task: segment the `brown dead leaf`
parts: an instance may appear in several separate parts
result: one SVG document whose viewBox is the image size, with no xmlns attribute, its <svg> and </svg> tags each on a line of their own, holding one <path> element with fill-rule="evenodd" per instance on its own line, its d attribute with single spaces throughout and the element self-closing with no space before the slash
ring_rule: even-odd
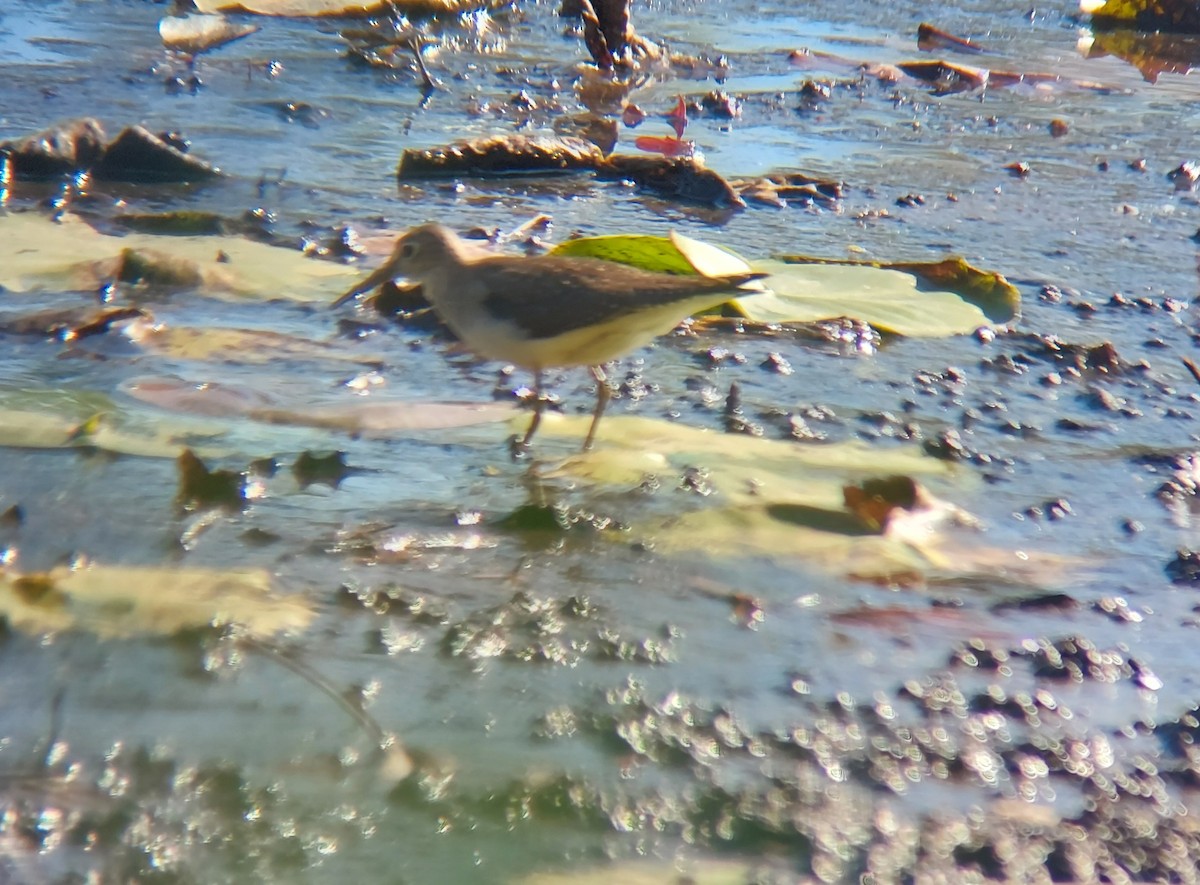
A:
<svg viewBox="0 0 1200 885">
<path fill-rule="evenodd" d="M 990 72 L 986 69 L 970 67 L 942 60 L 899 62 L 897 67 L 909 76 L 931 85 L 936 94 L 944 94 L 978 90 L 988 85 Z"/>
<path fill-rule="evenodd" d="M 222 508 L 238 510 L 246 505 L 246 477 L 244 473 L 226 470 L 210 470 L 193 451 L 186 449 L 178 456 L 179 484 L 177 499 L 180 505 L 188 509 Z"/>
<path fill-rule="evenodd" d="M 804 206 L 816 205 L 833 206 L 844 194 L 844 184 L 826 179 L 820 179 L 800 173 L 776 173 L 764 177 L 746 180 L 738 179 L 729 183 L 745 200 L 778 207 L 785 207 L 792 204 Z"/>
<path fill-rule="evenodd" d="M 57 339 L 68 342 L 108 332 L 114 324 L 127 319 L 151 317 L 145 310 L 133 307 L 121 307 L 96 309 L 89 306 L 39 311 L 29 314 L 0 314 L 0 330 L 8 334 L 41 336 Z"/>
<path fill-rule="evenodd" d="M 925 52 L 931 52 L 936 50 L 945 49 L 973 54 L 979 54 L 986 51 L 982 48 L 968 39 L 958 37 L 940 29 L 928 23 L 921 23 L 918 27 L 917 41 L 918 49 Z"/>
<path fill-rule="evenodd" d="M 924 492 L 909 476 L 896 476 L 883 479 L 866 480 L 861 486 L 844 486 L 843 491 L 845 506 L 867 526 L 879 532 L 885 529 L 894 510 L 898 508 L 910 511 L 921 505 Z"/>
<path fill-rule="evenodd" d="M 585 139 L 571 136 L 523 135 L 514 134 L 489 136 L 456 143 L 445 147 L 425 149 L 405 149 L 397 169 L 397 178 L 405 180 L 458 175 L 479 175 L 520 173 L 539 174 L 558 171 L 592 170 L 604 163 L 604 153 L 597 145 Z"/>
</svg>

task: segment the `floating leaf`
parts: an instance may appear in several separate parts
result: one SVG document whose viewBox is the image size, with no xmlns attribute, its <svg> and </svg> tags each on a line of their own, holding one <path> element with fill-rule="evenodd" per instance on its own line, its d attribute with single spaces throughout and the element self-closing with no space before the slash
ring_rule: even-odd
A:
<svg viewBox="0 0 1200 885">
<path fill-rule="evenodd" d="M 1169 73 L 1185 75 L 1200 66 L 1200 40 L 1193 36 L 1161 32 L 1146 33 L 1127 29 L 1111 30 L 1082 35 L 1077 45 L 1077 50 L 1087 58 L 1098 58 L 1110 55 L 1120 58 L 1138 69 L 1146 81 L 1154 84 L 1162 74 Z"/>
<path fill-rule="evenodd" d="M 301 488 L 317 483 L 323 483 L 336 489 L 344 478 L 354 471 L 346 463 L 344 452 L 338 451 L 318 455 L 306 450 L 298 456 L 292 467 L 292 472 Z"/>
<path fill-rule="evenodd" d="M 70 341 L 108 332 L 114 324 L 138 317 L 149 317 L 148 313 L 136 307 L 97 307 L 93 305 L 76 305 L 64 308 L 51 308 L 30 313 L 11 311 L 0 312 L 0 332 L 11 335 L 24 335 Z"/>
<path fill-rule="evenodd" d="M 753 268 L 767 273 L 767 293 L 736 299 L 733 307 L 746 318 L 763 323 L 801 323 L 843 317 L 861 320 L 882 331 L 905 336 L 942 337 L 969 333 L 983 326 L 1004 325 L 1016 319 L 1020 293 L 999 274 L 979 271 L 957 258 L 930 264 L 879 265 L 863 262 L 809 261 L 755 261 Z"/>
<path fill-rule="evenodd" d="M 730 183 L 741 197 L 748 201 L 758 202 L 778 208 L 785 208 L 790 205 L 808 206 L 816 204 L 834 207 L 844 195 L 844 186 L 841 182 L 816 177 L 797 172 L 775 173 L 751 179 L 734 180 Z"/>
<path fill-rule="evenodd" d="M 343 16 L 366 17 L 383 13 L 411 17 L 424 17 L 440 15 L 454 16 L 480 9 L 497 7 L 503 4 L 494 0 L 195 0 L 196 7 L 202 12 L 231 11 L 270 16 L 293 17 L 310 17 Z"/>
<path fill-rule="evenodd" d="M 348 403 L 308 405 L 289 408 L 267 395 L 243 386 L 234 387 L 217 384 L 190 382 L 180 378 L 163 377 L 137 379 L 126 386 L 125 391 L 134 398 L 163 408 L 195 415 L 222 416 L 242 416 L 273 424 L 313 427 L 355 434 L 381 436 L 394 434 L 465 427 L 509 420 L 514 414 L 513 406 L 503 403 L 473 403 L 406 401 L 382 401 L 378 399 L 359 397 Z"/>
<path fill-rule="evenodd" d="M 0 446 L 28 448 L 92 448 L 119 454 L 150 457 L 177 457 L 183 449 L 201 439 L 223 433 L 223 428 L 192 423 L 158 421 L 146 416 L 123 415 L 114 402 L 103 394 L 79 391 L 28 389 L 24 390 L 0 390 Z"/>
<path fill-rule="evenodd" d="M 34 634 L 65 630 L 86 630 L 107 639 L 143 634 L 173 634 L 183 630 L 234 624 L 256 639 L 306 629 L 314 614 L 304 599 L 272 593 L 269 574 L 264 571 L 224 571 L 208 569 L 93 565 L 76 569 L 62 567 L 43 573 L 24 574 L 0 570 L 0 613 L 12 627 Z"/>
<path fill-rule="evenodd" d="M 950 476 L 948 466 L 914 450 L 879 450 L 860 443 L 806 445 L 705 431 L 670 422 L 612 415 L 601 423 L 596 450 L 572 457 L 544 472 L 546 476 L 568 478 L 603 487 L 637 488 L 651 475 L 666 484 L 689 471 L 704 471 L 707 494 L 693 496 L 690 503 L 673 506 L 665 520 L 634 525 L 631 531 L 662 551 L 673 553 L 701 553 L 716 557 L 765 555 L 797 557 L 824 567 L 871 578 L 918 573 L 944 564 L 936 552 L 937 534 L 918 542 L 888 536 L 845 507 L 845 486 L 883 475 L 898 475 L 906 478 Z M 571 436 L 583 432 L 587 418 L 545 415 L 541 431 L 549 435 Z"/>
<path fill-rule="evenodd" d="M 1093 25 L 1106 28 L 1131 27 L 1147 32 L 1160 31 L 1195 34 L 1200 32 L 1200 7 L 1191 0 L 1080 0 L 1081 12 L 1091 15 Z"/>
<path fill-rule="evenodd" d="M 190 382 L 176 377 L 137 378 L 124 386 L 124 391 L 136 399 L 165 409 L 195 415 L 228 417 L 248 414 L 255 409 L 268 407 L 271 403 L 271 398 L 243 385 L 234 386 L 207 382 Z"/>
<path fill-rule="evenodd" d="M 322 342 L 267 330 L 219 328 L 181 328 L 146 322 L 131 324 L 128 329 L 129 337 L 148 351 L 180 359 L 235 362 L 245 364 L 264 365 L 282 360 L 326 360 L 378 366 L 383 357 L 346 348 L 344 343 Z"/>
<path fill-rule="evenodd" d="M 856 59 L 807 49 L 793 51 L 789 56 L 790 63 L 807 70 L 819 70 L 852 72 L 857 76 L 869 76 L 888 86 L 909 77 L 931 84 L 937 93 L 967 90 L 984 87 L 989 89 L 1006 88 L 1022 85 L 1033 85 L 1043 90 L 1078 89 L 1103 92 L 1111 91 L 1112 87 L 1091 81 L 1077 80 L 1046 72 L 1021 72 L 969 67 L 943 61 L 918 60 L 893 64 L 882 64 L 866 59 Z"/>
<path fill-rule="evenodd" d="M 166 48 L 177 51 L 194 54 L 223 45 L 249 35 L 259 30 L 257 25 L 233 22 L 221 15 L 190 14 L 181 16 L 167 16 L 160 21 L 159 28 L 160 36 Z"/>
<path fill-rule="evenodd" d="M 49 289 L 93 291 L 121 277 L 169 287 L 192 288 L 216 298 L 273 298 L 312 302 L 328 302 L 330 292 L 342 290 L 361 274 L 357 269 L 306 257 L 296 250 L 275 247 L 237 237 L 158 236 L 136 233 L 121 237 L 103 235 L 75 216 L 65 215 L 58 223 L 29 212 L 0 216 L 0 238 L 5 244 L 5 259 L 0 265 L 0 285 L 12 293 Z"/>
<path fill-rule="evenodd" d="M 40 411 L 5 408 L 0 405 L 0 446 L 24 448 L 54 448 L 72 445 L 72 433 L 77 425 L 58 415 L 46 414 Z"/>
<path fill-rule="evenodd" d="M 593 486 L 593 493 L 622 493 L 651 486 L 668 499 L 658 508 L 646 506 L 636 520 L 623 520 L 622 539 L 632 537 L 667 555 L 697 555 L 721 559 L 764 557 L 799 561 L 856 580 L 914 585 L 949 575 L 1006 575 L 1016 583 L 1035 584 L 1049 575 L 1060 585 L 1084 564 L 1056 562 L 980 545 L 972 516 L 931 494 L 925 483 L 972 482 L 974 477 L 913 449 L 879 448 L 856 442 L 808 445 L 703 430 L 672 422 L 612 415 L 600 424 L 596 449 L 541 468 L 543 478 Z M 545 414 L 539 433 L 577 442 L 591 419 Z"/>
<path fill-rule="evenodd" d="M 571 239 L 557 245 L 550 251 L 553 255 L 595 258 L 633 266 L 656 272 L 675 274 L 693 274 L 698 272 L 694 265 L 681 251 L 673 239 L 650 235 L 613 235 Z M 750 267 L 743 262 L 736 272 L 745 272 Z"/>
<path fill-rule="evenodd" d="M 246 477 L 244 473 L 227 470 L 210 470 L 193 451 L 185 449 L 177 459 L 179 478 L 178 502 L 188 509 L 203 509 L 217 507 L 239 510 L 246 505 Z"/>
<path fill-rule="evenodd" d="M 568 241 L 555 248 L 554 254 L 596 257 L 667 273 L 698 272 L 708 277 L 736 274 L 751 269 L 768 273 L 763 283 L 744 286 L 757 292 L 731 300 L 731 308 L 748 319 L 767 324 L 805 323 L 847 317 L 869 323 L 882 331 L 909 336 L 940 337 L 969 333 L 982 326 L 1003 325 L 1016 319 L 1020 293 L 999 274 L 981 271 L 958 259 L 929 263 L 886 264 L 793 257 L 785 261 L 765 260 L 749 264 L 735 254 L 712 245 L 674 233 L 668 238 L 632 235 L 584 238 Z"/>
<path fill-rule="evenodd" d="M 406 402 L 359 401 L 351 404 L 308 407 L 302 410 L 276 409 L 258 409 L 247 413 L 251 418 L 272 423 L 323 428 L 371 436 L 387 436 L 392 434 L 456 428 L 507 421 L 515 412 L 512 406 L 504 403 L 467 403 L 410 401 Z"/>
<path fill-rule="evenodd" d="M 673 231 L 669 236 L 670 243 L 696 272 L 706 276 L 726 276 L 742 274 L 752 270 L 751 266 L 737 254 L 706 242 L 690 238 Z M 763 284 L 756 282 L 745 287 L 760 291 L 765 290 Z"/>
<path fill-rule="evenodd" d="M 990 72 L 986 69 L 970 67 L 940 60 L 897 63 L 898 68 L 906 74 L 934 87 L 935 93 L 944 94 L 981 89 L 988 84 Z"/>
<path fill-rule="evenodd" d="M 921 51 L 930 52 L 940 49 L 947 49 L 972 54 L 978 54 L 987 51 L 967 38 L 962 38 L 938 28 L 931 24 L 924 22 L 918 25 L 917 40 L 918 47 Z"/>
</svg>

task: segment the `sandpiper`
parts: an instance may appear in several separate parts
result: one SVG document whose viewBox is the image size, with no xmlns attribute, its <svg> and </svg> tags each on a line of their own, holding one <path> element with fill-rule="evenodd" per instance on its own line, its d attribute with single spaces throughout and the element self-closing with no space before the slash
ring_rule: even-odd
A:
<svg viewBox="0 0 1200 885">
<path fill-rule="evenodd" d="M 659 273 L 596 258 L 557 256 L 517 257 L 498 254 L 479 244 L 464 240 L 443 225 L 431 223 L 415 227 L 399 237 L 389 260 L 337 300 L 336 306 L 397 276 L 420 283 L 424 296 L 445 324 L 478 356 L 512 363 L 533 372 L 535 397 L 533 418 L 518 446 L 527 447 L 540 423 L 543 406 L 543 373 L 547 368 L 587 366 L 597 383 L 597 400 L 583 449 L 590 449 L 611 392 L 602 365 L 636 349 L 667 332 L 692 313 L 715 306 L 737 291 L 739 286 L 765 275 L 751 272 L 715 277 Z"/>
</svg>

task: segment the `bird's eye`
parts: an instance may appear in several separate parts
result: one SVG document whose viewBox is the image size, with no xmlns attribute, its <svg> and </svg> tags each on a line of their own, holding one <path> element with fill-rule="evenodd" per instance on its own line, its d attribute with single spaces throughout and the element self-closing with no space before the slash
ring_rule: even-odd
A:
<svg viewBox="0 0 1200 885">
<path fill-rule="evenodd" d="M 410 242 L 402 245 L 400 249 L 400 256 L 405 259 L 410 259 L 417 253 L 417 246 Z"/>
</svg>

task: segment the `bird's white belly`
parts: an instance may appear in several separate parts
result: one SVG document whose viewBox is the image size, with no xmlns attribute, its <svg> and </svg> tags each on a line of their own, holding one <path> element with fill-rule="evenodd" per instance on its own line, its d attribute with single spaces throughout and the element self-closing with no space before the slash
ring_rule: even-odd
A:
<svg viewBox="0 0 1200 885">
<path fill-rule="evenodd" d="M 657 337 L 670 331 L 687 315 L 686 307 L 677 304 L 615 317 L 605 322 L 564 332 L 549 338 L 532 338 L 517 324 L 507 321 L 490 321 L 470 324 L 455 330 L 466 345 L 480 356 L 512 363 L 528 369 L 598 365 L 618 358 L 644 346 Z"/>
</svg>

